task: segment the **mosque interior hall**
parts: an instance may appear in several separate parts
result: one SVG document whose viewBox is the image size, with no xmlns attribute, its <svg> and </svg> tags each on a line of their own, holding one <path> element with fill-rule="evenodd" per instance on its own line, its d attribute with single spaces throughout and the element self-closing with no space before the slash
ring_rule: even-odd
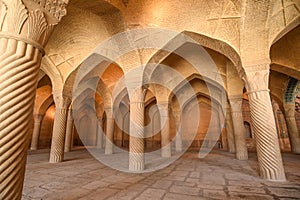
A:
<svg viewBox="0 0 300 200">
<path fill-rule="evenodd" d="M 148 200 L 253 199 L 300 199 L 300 0 L 185 0 L 0 0 L 0 200 Z"/>
</svg>

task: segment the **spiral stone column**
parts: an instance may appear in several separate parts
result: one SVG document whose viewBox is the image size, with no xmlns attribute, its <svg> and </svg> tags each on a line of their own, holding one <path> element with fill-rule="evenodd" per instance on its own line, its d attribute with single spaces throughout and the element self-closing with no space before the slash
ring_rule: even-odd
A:
<svg viewBox="0 0 300 200">
<path fill-rule="evenodd" d="M 160 119 L 161 127 L 161 156 L 164 157 L 171 157 L 171 147 L 170 136 L 169 111 L 169 106 L 168 102 L 158 102 L 160 114 L 161 121 Z"/>
<path fill-rule="evenodd" d="M 222 109 L 219 105 L 218 110 L 220 111 L 218 112 L 219 118 L 219 123 L 221 138 L 222 148 L 223 150 L 227 150 L 228 148 L 227 135 L 224 128 L 225 126 L 224 127 L 225 121 L 225 117 Z"/>
<path fill-rule="evenodd" d="M 68 109 L 67 121 L 66 130 L 66 134 L 65 143 L 64 152 L 70 152 L 71 148 L 71 143 L 73 142 L 72 138 L 73 130 L 73 122 L 72 113 L 72 109 Z"/>
<path fill-rule="evenodd" d="M 176 131 L 175 140 L 175 148 L 176 152 L 181 152 L 182 150 L 182 142 L 181 125 L 181 115 L 180 111 L 173 110 L 173 114 L 175 119 L 175 128 L 176 126 L 175 131 Z"/>
<path fill-rule="evenodd" d="M 53 92 L 53 95 L 55 103 L 55 111 L 53 129 L 52 140 L 51 147 L 49 163 L 53 163 L 63 162 L 64 152 L 65 138 L 68 108 L 70 104 L 71 103 L 70 98 L 63 96 L 62 91 Z"/>
<path fill-rule="evenodd" d="M 38 75 L 41 59 L 44 53 L 43 47 L 45 46 L 53 28 L 65 14 L 65 3 L 61 0 L 55 2 L 50 2 L 50 6 L 54 8 L 50 10 L 45 9 L 39 4 L 34 1 L 8 0 L 2 0 L 0 3 L 0 175 L 0 199 L 21 200 L 25 169 L 26 157 L 29 141 L 29 122 L 32 117 L 35 94 Z"/>
<path fill-rule="evenodd" d="M 284 103 L 284 110 L 285 118 L 288 130 L 291 146 L 292 152 L 295 153 L 299 154 L 300 152 L 300 139 L 296 122 L 295 117 L 295 102 L 290 102 L 292 103 Z"/>
<path fill-rule="evenodd" d="M 40 131 L 42 119 L 43 119 L 43 115 L 35 114 L 34 117 L 34 124 L 32 137 L 30 150 L 31 149 L 32 150 L 37 150 L 38 148 L 38 143 Z"/>
<path fill-rule="evenodd" d="M 97 144 L 97 149 L 102 149 L 103 147 L 103 129 L 102 131 L 103 124 L 102 117 L 98 117 L 98 121 L 97 132 L 97 142 L 96 146 Z"/>
<path fill-rule="evenodd" d="M 231 106 L 231 113 L 233 125 L 234 134 L 236 151 L 236 158 L 239 160 L 246 160 L 248 159 L 248 155 L 246 143 L 246 138 L 244 125 L 243 121 L 242 110 L 242 97 L 229 97 L 229 101 Z"/>
<path fill-rule="evenodd" d="M 129 170 L 132 171 L 140 171 L 144 170 L 145 161 L 144 154 L 144 99 L 146 91 L 144 88 L 140 87 L 134 91 L 130 99 L 130 131 L 129 152 Z"/>
<path fill-rule="evenodd" d="M 231 110 L 230 105 L 231 104 L 227 103 L 226 112 L 226 122 L 225 120 L 226 126 L 227 139 L 228 145 L 228 151 L 231 153 L 235 153 L 236 151 L 235 144 L 235 140 L 233 130 L 232 119 L 231 114 Z"/>
<path fill-rule="evenodd" d="M 113 145 L 114 128 L 114 120 L 112 110 L 112 108 L 107 108 L 105 109 L 106 115 L 106 137 L 105 150 L 105 154 L 113 154 L 113 149 L 114 143 Z"/>
<path fill-rule="evenodd" d="M 265 61 L 257 64 L 247 65 L 245 67 L 245 73 L 243 79 L 245 83 L 249 100 L 251 116 L 252 123 L 256 141 L 257 152 L 260 175 L 267 180 L 286 181 L 279 145 L 274 116 L 268 87 L 269 79 L 269 61 Z"/>
</svg>

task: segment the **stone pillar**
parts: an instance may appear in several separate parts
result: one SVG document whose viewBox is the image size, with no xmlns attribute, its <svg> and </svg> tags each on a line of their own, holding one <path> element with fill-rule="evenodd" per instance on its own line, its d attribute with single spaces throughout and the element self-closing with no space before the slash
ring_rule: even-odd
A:
<svg viewBox="0 0 300 200">
<path fill-rule="evenodd" d="M 103 128 L 102 130 L 103 124 L 102 117 L 98 117 L 98 121 L 97 132 L 97 145 L 96 143 L 97 149 L 102 149 L 103 147 Z"/>
<path fill-rule="evenodd" d="M 224 128 L 225 120 L 225 116 L 224 116 L 222 108 L 220 106 L 218 107 L 219 113 L 218 111 L 219 119 L 219 124 L 221 136 L 222 148 L 223 150 L 227 150 L 228 148 L 227 135 Z"/>
<path fill-rule="evenodd" d="M 228 147 L 228 151 L 231 153 L 235 153 L 236 151 L 235 144 L 235 140 L 234 135 L 232 122 L 231 111 L 230 105 L 231 104 L 227 103 L 226 112 L 226 129 L 227 137 Z"/>
<path fill-rule="evenodd" d="M 169 107 L 169 103 L 167 102 L 158 102 L 159 108 L 160 117 L 161 139 L 161 156 L 164 157 L 171 157 L 171 149 L 170 134 L 170 130 Z"/>
<path fill-rule="evenodd" d="M 182 152 L 182 142 L 181 125 L 181 112 L 179 111 L 175 111 L 174 109 L 173 113 L 175 121 L 175 128 L 176 132 L 175 139 L 175 148 L 176 152 Z"/>
<path fill-rule="evenodd" d="M 246 143 L 246 138 L 244 125 L 243 121 L 242 110 L 242 97 L 229 97 L 229 101 L 231 106 L 231 114 L 233 125 L 234 134 L 236 151 L 236 158 L 239 160 L 246 160 L 248 159 L 248 155 Z"/>
<path fill-rule="evenodd" d="M 70 109 L 69 108 L 67 117 L 66 134 L 65 143 L 64 152 L 69 152 L 71 149 L 71 145 L 72 147 L 71 143 L 73 143 L 72 137 L 73 131 L 73 122 L 72 113 L 72 109 Z"/>
<path fill-rule="evenodd" d="M 299 154 L 300 152 L 300 139 L 296 122 L 295 117 L 295 102 L 290 102 L 292 103 L 284 103 L 284 110 L 285 118 L 288 130 L 290 141 L 292 152 L 295 153 Z"/>
<path fill-rule="evenodd" d="M 52 163 L 56 163 L 61 162 L 63 161 L 64 153 L 65 138 L 66 128 L 67 118 L 68 108 L 70 104 L 71 103 L 69 98 L 63 96 L 62 91 L 58 91 L 60 92 L 53 92 L 53 95 L 55 103 L 55 112 L 53 128 L 52 141 L 51 145 L 50 158 L 49 162 Z"/>
<path fill-rule="evenodd" d="M 105 154 L 113 154 L 113 149 L 114 143 L 113 145 L 114 129 L 114 120 L 112 110 L 112 108 L 107 108 L 105 109 L 106 115 L 106 135 L 105 150 Z"/>
<path fill-rule="evenodd" d="M 65 3 L 60 1 L 61 5 L 50 3 L 53 9 L 49 10 L 43 8 L 34 1 L 8 0 L 2 0 L 0 3 L 0 103 L 0 167 L 0 198 L 13 200 L 16 199 L 21 199 L 25 168 L 27 149 L 28 151 L 29 136 L 28 132 L 29 128 L 29 122 L 32 117 L 36 87 L 41 59 L 44 53 L 43 49 L 50 35 L 53 28 L 60 20 L 65 13 Z"/>
<path fill-rule="evenodd" d="M 282 161 L 282 158 L 279 146 L 278 137 L 276 131 L 276 127 L 273 113 L 269 91 L 268 87 L 269 79 L 269 61 L 265 62 L 259 63 L 258 64 L 250 65 L 244 67 L 245 73 L 243 79 L 245 83 L 249 99 L 251 118 L 253 125 L 253 130 L 256 141 L 257 152 L 260 175 L 264 178 L 269 180 L 284 181 L 286 180 Z"/>
<path fill-rule="evenodd" d="M 130 99 L 130 130 L 129 151 L 129 170 L 132 171 L 143 171 L 144 169 L 145 160 L 144 155 L 144 98 L 146 93 L 146 89 L 141 88 L 136 89 L 132 95 Z"/>
<path fill-rule="evenodd" d="M 38 148 L 38 143 L 40 131 L 42 121 L 43 117 L 43 115 L 35 114 L 34 117 L 34 124 L 32 137 L 30 150 L 31 149 L 32 150 L 37 150 Z"/>
</svg>

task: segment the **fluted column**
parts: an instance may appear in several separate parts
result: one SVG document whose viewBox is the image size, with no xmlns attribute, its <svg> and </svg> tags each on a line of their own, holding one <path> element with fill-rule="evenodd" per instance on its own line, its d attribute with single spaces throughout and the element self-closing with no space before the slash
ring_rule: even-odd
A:
<svg viewBox="0 0 300 200">
<path fill-rule="evenodd" d="M 226 126 L 227 139 L 228 145 L 228 151 L 231 153 L 235 153 L 236 151 L 235 144 L 235 140 L 233 130 L 232 119 L 231 114 L 231 110 L 230 105 L 231 104 L 227 103 L 226 112 L 226 122 L 225 120 Z"/>
<path fill-rule="evenodd" d="M 175 148 L 176 152 L 181 152 L 182 150 L 182 142 L 181 125 L 181 115 L 180 111 L 177 111 L 173 110 L 173 114 L 175 119 L 175 128 L 176 126 L 175 131 L 176 131 L 175 140 Z"/>
<path fill-rule="evenodd" d="M 248 155 L 246 143 L 246 138 L 244 125 L 243 121 L 242 110 L 242 97 L 229 97 L 229 101 L 231 106 L 231 114 L 233 126 L 235 142 L 236 152 L 236 158 L 239 160 L 246 160 L 248 159 Z"/>
<path fill-rule="evenodd" d="M 98 117 L 98 121 L 97 132 L 97 149 L 102 149 L 103 147 L 103 129 L 102 131 L 103 124 L 102 117 Z"/>
<path fill-rule="evenodd" d="M 63 96 L 62 91 L 58 91 L 60 92 L 53 92 L 53 95 L 56 107 L 55 106 L 55 111 L 53 128 L 52 141 L 51 145 L 50 158 L 49 162 L 51 163 L 55 163 L 62 162 L 63 160 L 64 154 L 64 150 L 65 138 L 68 108 L 70 104 L 71 103 L 69 98 Z"/>
<path fill-rule="evenodd" d="M 40 132 L 41 124 L 43 117 L 43 115 L 36 114 L 35 116 L 34 114 L 34 124 L 32 137 L 30 150 L 31 149 L 32 150 L 37 150 L 38 148 L 38 143 Z"/>
<path fill-rule="evenodd" d="M 65 13 L 63 13 L 65 4 L 60 2 L 62 6 L 51 5 L 54 9 L 50 10 L 46 10 L 35 2 L 16 0 L 2 0 L 0 3 L 0 175 L 0 199 L 8 199 L 10 200 L 21 199 L 24 176 L 25 170 L 26 156 L 29 140 L 28 129 L 29 131 L 29 122 L 32 117 L 34 100 L 39 69 L 42 56 L 44 52 L 43 48 L 47 41 L 55 24 L 57 24 Z M 54 15 L 54 11 L 59 13 Z"/>
<path fill-rule="evenodd" d="M 262 177 L 269 180 L 284 181 L 285 179 L 285 175 L 282 160 L 282 158 L 279 146 L 278 137 L 276 131 L 276 127 L 272 108 L 270 96 L 268 87 L 269 79 L 269 61 L 256 64 L 248 65 L 244 67 L 246 71 L 245 72 L 243 79 L 245 83 L 249 100 L 251 114 L 251 118 L 253 125 L 253 131 L 255 135 L 257 151 L 258 161 L 260 173 Z"/>
<path fill-rule="evenodd" d="M 113 149 L 114 143 L 113 145 L 114 129 L 114 120 L 112 110 L 112 108 L 107 108 L 105 109 L 106 115 L 106 135 L 105 150 L 105 154 L 111 154 L 113 153 Z"/>
<path fill-rule="evenodd" d="M 73 130 L 73 124 L 72 109 L 70 109 L 69 108 L 67 117 L 66 134 L 65 143 L 64 152 L 69 152 L 71 149 L 71 143 L 73 142 L 72 138 Z"/>
<path fill-rule="evenodd" d="M 144 98 L 146 91 L 146 90 L 141 87 L 135 90 L 130 99 L 130 131 L 129 152 L 129 170 L 132 171 L 140 171 L 144 170 L 145 161 L 144 154 Z"/>
<path fill-rule="evenodd" d="M 161 156 L 164 157 L 171 157 L 171 147 L 170 136 L 169 111 L 169 103 L 167 102 L 158 102 L 159 106 L 160 115 L 161 131 Z"/>
<path fill-rule="evenodd" d="M 292 152 L 297 154 L 300 153 L 300 139 L 296 122 L 295 117 L 295 102 L 290 102 L 292 103 L 284 103 L 284 110 L 285 118 L 288 130 L 291 146 Z"/>
</svg>

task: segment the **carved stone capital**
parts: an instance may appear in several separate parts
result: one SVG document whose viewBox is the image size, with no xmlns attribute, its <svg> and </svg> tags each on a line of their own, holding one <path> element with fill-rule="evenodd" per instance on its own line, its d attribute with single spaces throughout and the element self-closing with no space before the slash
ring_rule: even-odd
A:
<svg viewBox="0 0 300 200">
<path fill-rule="evenodd" d="M 68 2 L 67 0 L 0 0 L 0 37 L 11 38 L 21 40 L 36 47 L 43 53 L 43 48 L 46 44 L 55 25 L 56 25 L 61 21 L 62 17 L 66 15 L 66 6 Z"/>
<path fill-rule="evenodd" d="M 286 118 L 295 118 L 295 103 L 284 103 L 283 105 L 284 109 L 284 113 Z"/>
<path fill-rule="evenodd" d="M 56 108 L 62 109 L 66 109 L 66 111 L 69 107 L 72 101 L 71 98 L 64 95 L 63 95 L 61 91 L 53 91 L 53 97 L 55 104 Z"/>
<path fill-rule="evenodd" d="M 132 93 L 130 97 L 130 104 L 139 103 L 144 103 L 145 98 L 147 90 L 147 89 L 143 87 L 138 87 L 140 88 L 135 89 Z"/>
<path fill-rule="evenodd" d="M 162 102 L 157 102 L 158 107 L 160 114 L 161 117 L 169 117 L 170 107 L 169 102 L 165 101 L 160 101 Z"/>
<path fill-rule="evenodd" d="M 262 91 L 269 91 L 269 86 L 268 88 L 269 81 L 270 65 L 270 61 L 268 60 L 263 60 L 265 61 L 261 61 L 254 64 L 245 64 L 244 66 L 245 72 L 242 78 L 246 87 L 247 91 L 248 94 Z"/>
<path fill-rule="evenodd" d="M 235 96 L 237 97 L 229 97 L 229 99 L 231 110 L 232 113 L 237 112 L 242 112 L 242 105 L 243 99 L 240 95 L 239 97 Z"/>
<path fill-rule="evenodd" d="M 44 116 L 45 115 L 38 114 L 34 114 L 33 118 L 34 116 L 34 123 L 39 124 L 40 124 Z"/>
</svg>

